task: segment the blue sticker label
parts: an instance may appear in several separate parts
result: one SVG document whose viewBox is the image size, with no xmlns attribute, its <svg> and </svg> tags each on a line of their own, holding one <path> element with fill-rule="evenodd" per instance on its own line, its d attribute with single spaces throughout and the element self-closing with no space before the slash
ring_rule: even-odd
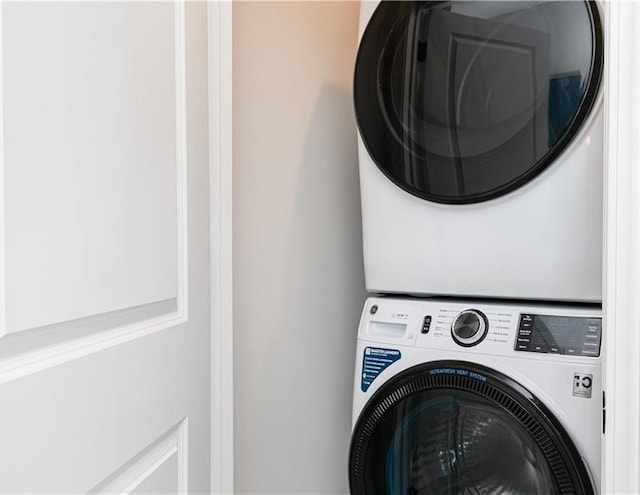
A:
<svg viewBox="0 0 640 495">
<path fill-rule="evenodd" d="M 392 364 L 401 358 L 401 354 L 400 350 L 366 347 L 364 351 L 361 382 L 361 391 L 366 392 L 373 381 L 377 378 L 379 374 Z"/>
</svg>

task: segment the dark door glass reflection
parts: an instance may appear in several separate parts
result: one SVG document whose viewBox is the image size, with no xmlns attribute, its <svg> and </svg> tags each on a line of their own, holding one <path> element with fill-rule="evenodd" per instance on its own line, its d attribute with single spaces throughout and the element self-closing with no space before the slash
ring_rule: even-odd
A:
<svg viewBox="0 0 640 495">
<path fill-rule="evenodd" d="M 587 116 L 595 98 L 601 75 L 602 49 L 599 19 L 595 5 L 574 1 L 530 2 L 382 2 L 375 12 L 362 38 L 356 66 L 354 91 L 357 119 L 363 140 L 375 163 L 396 184 L 419 197 L 446 203 L 463 203 L 481 201 L 509 192 L 539 173 L 567 146 Z"/>
<path fill-rule="evenodd" d="M 426 399 L 419 395 L 406 400 L 381 422 L 372 440 L 367 460 L 370 467 L 365 493 L 430 495 L 443 494 L 552 494 L 558 493 L 547 460 L 531 435 L 515 420 L 490 402 L 463 392 Z"/>
</svg>

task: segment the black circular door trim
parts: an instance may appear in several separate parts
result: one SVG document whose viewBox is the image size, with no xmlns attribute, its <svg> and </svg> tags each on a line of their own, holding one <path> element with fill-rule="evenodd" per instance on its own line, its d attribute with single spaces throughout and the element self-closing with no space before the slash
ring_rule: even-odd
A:
<svg viewBox="0 0 640 495">
<path fill-rule="evenodd" d="M 386 138 L 380 135 L 383 127 L 386 133 L 396 133 L 390 129 L 386 111 L 382 109 L 384 96 L 380 94 L 379 65 L 382 61 L 389 39 L 402 37 L 398 30 L 402 17 L 407 15 L 406 10 L 416 5 L 435 5 L 445 3 L 441 1 L 432 1 L 420 2 L 382 0 L 374 12 L 362 36 L 356 58 L 353 87 L 353 98 L 357 125 L 365 148 L 378 169 L 392 182 L 411 195 L 430 201 L 445 204 L 470 204 L 487 201 L 507 194 L 523 186 L 544 171 L 561 153 L 565 151 L 588 118 L 597 98 L 602 78 L 604 53 L 602 24 L 595 0 L 584 0 L 591 21 L 592 37 L 592 62 L 586 90 L 576 112 L 566 130 L 546 154 L 523 173 L 507 183 L 480 193 L 459 195 L 444 195 L 428 192 L 415 187 L 392 174 L 383 163 L 390 156 L 399 156 L 403 147 L 395 137 L 386 140 L 391 151 L 385 152 L 386 157 L 380 157 L 373 143 Z M 388 32 L 387 37 L 377 36 L 371 32 Z"/>
<path fill-rule="evenodd" d="M 369 443 L 378 425 L 395 405 L 412 395 L 423 392 L 438 390 L 464 391 L 488 400 L 515 419 L 535 440 L 547 460 L 560 494 L 591 495 L 595 493 L 591 479 L 571 438 L 549 409 L 526 388 L 505 374 L 478 364 L 461 361 L 446 360 L 421 364 L 405 370 L 392 378 L 379 389 L 368 402 L 358 418 L 352 435 L 349 456 L 349 472 L 350 494 L 355 495 L 365 495 L 365 462 Z"/>
</svg>

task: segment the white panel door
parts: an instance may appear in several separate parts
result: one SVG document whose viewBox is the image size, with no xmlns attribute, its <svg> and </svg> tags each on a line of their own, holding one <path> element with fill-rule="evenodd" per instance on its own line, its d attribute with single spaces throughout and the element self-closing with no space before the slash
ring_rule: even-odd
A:
<svg viewBox="0 0 640 495">
<path fill-rule="evenodd" d="M 207 7 L 205 3 L 134 2 L 4 3 L 0 5 L 1 144 L 0 155 L 0 384 L 0 493 L 176 493 L 209 491 L 209 260 L 207 77 Z"/>
</svg>

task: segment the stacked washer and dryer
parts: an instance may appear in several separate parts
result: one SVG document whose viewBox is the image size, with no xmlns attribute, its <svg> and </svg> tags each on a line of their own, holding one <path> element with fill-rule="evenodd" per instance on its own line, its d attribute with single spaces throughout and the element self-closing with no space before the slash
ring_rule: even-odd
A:
<svg viewBox="0 0 640 495">
<path fill-rule="evenodd" d="M 365 304 L 358 334 L 349 475 L 352 494 L 587 494 L 600 492 L 601 440 L 605 424 L 601 366 L 603 112 L 601 90 L 603 63 L 602 5 L 592 1 L 476 1 L 362 2 L 360 40 L 354 79 L 354 97 L 358 128 L 366 289 L 375 294 Z"/>
</svg>

